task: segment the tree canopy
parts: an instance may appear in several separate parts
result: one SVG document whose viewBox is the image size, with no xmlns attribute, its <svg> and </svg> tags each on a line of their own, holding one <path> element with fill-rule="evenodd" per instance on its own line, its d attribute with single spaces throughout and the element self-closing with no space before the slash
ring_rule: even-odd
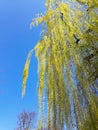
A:
<svg viewBox="0 0 98 130">
<path fill-rule="evenodd" d="M 13 130 L 29 130 L 33 129 L 34 125 L 35 120 L 34 122 L 35 118 L 35 112 L 32 112 L 25 111 L 21 112 L 18 116 L 18 123 L 17 121 L 18 127 Z"/>
<path fill-rule="evenodd" d="M 64 130 L 62 129 L 71 130 L 75 129 L 80 130 L 98 130 L 98 0 L 46 0 L 45 7 L 46 5 L 46 10 L 45 14 L 41 15 L 33 20 L 32 25 L 37 25 L 42 24 L 43 31 L 41 40 L 37 44 L 34 49 L 36 53 L 36 56 L 38 60 L 39 84 L 38 92 L 39 108 L 39 122 L 38 129 L 41 130 L 44 126 L 44 117 L 47 116 L 48 121 L 48 129 L 59 130 Z M 27 59 L 24 70 L 23 81 L 23 96 L 25 93 L 26 83 L 26 79 L 27 79 L 30 60 L 33 51 L 31 50 Z M 47 107 L 47 115 L 45 113 Z"/>
</svg>

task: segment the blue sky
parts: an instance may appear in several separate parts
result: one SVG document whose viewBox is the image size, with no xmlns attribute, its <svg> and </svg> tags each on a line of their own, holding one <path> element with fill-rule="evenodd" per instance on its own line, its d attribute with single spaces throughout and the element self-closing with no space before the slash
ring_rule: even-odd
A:
<svg viewBox="0 0 98 130">
<path fill-rule="evenodd" d="M 30 49 L 32 49 L 40 38 L 41 27 L 40 26 L 35 28 L 30 29 L 30 24 L 33 18 L 39 13 L 44 12 L 45 8 L 44 5 L 44 1 L 46 0 L 15 0 L 17 1 L 9 0 L 0 0 L 0 130 L 14 130 L 14 129 L 17 125 L 17 115 L 25 109 L 25 110 L 34 111 L 37 113 L 37 84 L 38 80 L 37 67 L 37 60 L 34 54 L 33 54 L 31 62 L 30 69 L 29 78 L 27 84 L 27 89 L 25 97 L 22 100 L 21 91 L 22 77 L 24 65 L 26 60 L 27 55 Z"/>
</svg>

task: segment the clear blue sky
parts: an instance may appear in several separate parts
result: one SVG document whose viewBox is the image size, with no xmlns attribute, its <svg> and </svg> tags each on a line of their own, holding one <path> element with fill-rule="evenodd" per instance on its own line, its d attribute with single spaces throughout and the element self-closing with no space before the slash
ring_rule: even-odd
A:
<svg viewBox="0 0 98 130">
<path fill-rule="evenodd" d="M 44 12 L 45 8 L 44 7 L 44 0 L 0 0 L 0 130 L 14 130 L 17 124 L 17 115 L 25 109 L 25 110 L 34 111 L 37 113 L 37 82 L 38 78 L 37 69 L 37 60 L 34 54 L 32 58 L 30 69 L 29 78 L 27 84 L 27 90 L 26 95 L 22 100 L 21 94 L 21 90 L 22 78 L 23 70 L 27 55 L 29 50 L 33 48 L 36 44 L 39 39 L 40 39 L 40 35 L 41 27 L 32 28 L 32 31 L 30 28 L 30 24 L 35 15 L 39 13 Z"/>
</svg>

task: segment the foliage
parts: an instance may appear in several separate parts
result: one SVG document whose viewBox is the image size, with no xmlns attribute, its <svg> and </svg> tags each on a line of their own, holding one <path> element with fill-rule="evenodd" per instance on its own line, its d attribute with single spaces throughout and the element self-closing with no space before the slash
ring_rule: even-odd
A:
<svg viewBox="0 0 98 130">
<path fill-rule="evenodd" d="M 37 18 L 35 18 L 31 25 L 37 25 L 41 23 L 43 27 L 43 35 L 41 40 L 37 44 L 34 49 L 36 52 L 36 56 L 38 60 L 39 84 L 38 94 L 39 106 L 39 125 L 44 127 L 44 118 L 46 106 L 45 107 L 45 102 L 47 102 L 48 114 L 48 130 L 52 125 L 54 130 L 62 130 L 66 128 L 67 130 L 71 130 L 75 129 L 80 130 L 98 130 L 98 0 L 46 0 L 46 11 L 45 15 L 41 15 Z M 26 84 L 26 75 L 23 80 Z M 26 89 L 23 85 L 23 91 Z M 42 128 L 38 128 L 39 130 Z"/>
<path fill-rule="evenodd" d="M 17 130 L 31 130 L 33 127 L 34 126 L 35 114 L 34 112 L 23 111 L 23 112 L 19 114 L 18 118 L 18 122 L 16 123 L 18 123 L 18 127 L 14 129 Z"/>
</svg>

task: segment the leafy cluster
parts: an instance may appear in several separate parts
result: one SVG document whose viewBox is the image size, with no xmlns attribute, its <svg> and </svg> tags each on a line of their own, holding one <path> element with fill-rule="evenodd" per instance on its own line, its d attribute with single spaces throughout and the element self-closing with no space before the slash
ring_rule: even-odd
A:
<svg viewBox="0 0 98 130">
<path fill-rule="evenodd" d="M 43 35 L 41 40 L 37 44 L 34 49 L 36 52 L 36 56 L 38 60 L 39 84 L 38 92 L 39 108 L 39 125 L 38 129 L 41 130 L 45 125 L 45 121 L 44 116 L 46 116 L 45 111 L 46 111 L 46 107 L 45 103 L 47 102 L 47 107 L 48 129 L 59 130 L 64 130 L 62 129 L 71 130 L 75 129 L 80 130 L 98 130 L 98 0 L 46 0 L 46 11 L 45 15 L 41 15 L 37 18 L 30 24 L 37 25 L 41 23 L 43 27 Z M 27 69 L 24 69 L 24 78 L 23 80 L 26 84 L 27 73 L 28 71 L 28 58 L 26 64 Z M 25 85 L 23 85 L 23 92 L 25 89 Z"/>
</svg>

